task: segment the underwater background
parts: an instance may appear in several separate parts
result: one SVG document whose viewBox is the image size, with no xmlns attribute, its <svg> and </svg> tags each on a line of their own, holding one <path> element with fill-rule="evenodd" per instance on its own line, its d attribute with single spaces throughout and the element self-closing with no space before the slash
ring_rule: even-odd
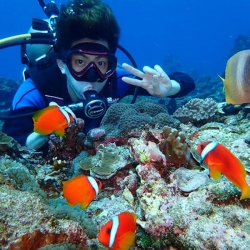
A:
<svg viewBox="0 0 250 250">
<path fill-rule="evenodd" d="M 227 61 L 236 52 L 250 48 L 250 0 L 244 0 L 150 0 L 105 0 L 113 9 L 121 28 L 121 37 L 120 44 L 128 50 L 136 61 L 140 69 L 145 65 L 153 66 L 158 63 L 166 72 L 183 71 L 194 78 L 197 88 L 186 96 L 179 98 L 157 98 L 138 96 L 136 103 L 130 104 L 131 96 L 125 98 L 108 109 L 99 127 L 92 130 L 87 134 L 82 133 L 84 122 L 79 118 L 79 123 L 73 122 L 66 129 L 64 138 L 52 133 L 49 138 L 49 150 L 46 156 L 39 152 L 23 147 L 12 138 L 0 131 L 0 250 L 97 250 L 107 250 L 98 238 L 101 228 L 115 216 L 125 212 L 137 215 L 134 246 L 129 250 L 185 250 L 189 249 L 220 250 L 250 250 L 250 140 L 250 105 L 245 103 L 241 105 L 232 105 L 225 101 L 222 82 L 218 75 L 223 76 Z M 1 6 L 1 38 L 26 33 L 30 27 L 32 18 L 46 18 L 37 0 L 13 1 L 0 0 Z M 20 62 L 20 49 L 18 46 L 0 50 L 0 117 L 7 114 L 14 94 L 20 83 L 24 66 Z M 73 194 L 84 190 L 75 185 L 67 195 L 66 186 L 77 176 L 83 177 L 92 176 L 99 180 L 98 185 L 99 192 L 87 205 L 82 201 L 81 205 L 69 200 Z M 219 166 L 227 166 L 217 181 L 218 173 L 210 174 L 209 157 L 215 157 Z M 202 163 L 199 149 L 208 141 L 212 141 L 214 155 L 203 157 L 206 164 Z M 246 72 L 249 77 L 247 59 L 238 67 L 234 67 L 227 78 L 233 87 L 237 69 L 245 67 L 242 76 Z M 237 93 L 244 92 L 249 97 L 250 88 L 243 92 L 239 82 L 237 91 L 230 89 L 235 95 L 237 101 L 241 101 Z M 119 63 L 129 60 L 122 53 L 118 52 Z M 67 1 L 55 0 L 58 7 Z M 234 179 L 228 177 L 232 167 Z M 229 151 L 222 151 L 225 146 Z"/>
<path fill-rule="evenodd" d="M 235 41 L 239 34 L 244 35 L 249 35 L 250 31 L 250 17 L 249 13 L 250 7 L 250 1 L 246 0 L 230 1 L 232 0 L 213 0 L 209 1 L 203 0 L 147 0 L 143 1 L 137 0 L 105 0 L 111 6 L 117 18 L 121 28 L 121 37 L 120 44 L 126 48 L 132 55 L 141 69 L 145 65 L 154 66 L 156 63 L 164 67 L 166 71 L 181 70 L 188 72 L 195 72 L 200 74 L 215 75 L 220 74 L 224 71 L 225 65 Z M 9 1 L 1 0 L 1 25 L 0 30 L 1 38 L 5 38 L 14 35 L 26 33 L 31 25 L 31 18 L 46 18 L 37 0 L 20 1 L 16 0 Z M 2 59 L 0 63 L 0 76 L 17 80 L 21 79 L 21 73 L 23 66 L 20 62 L 20 55 L 19 48 L 17 47 L 0 50 L 0 56 Z M 66 3 L 66 0 L 61 1 L 57 0 L 55 2 L 59 7 L 61 3 Z M 124 59 L 120 58 L 119 62 L 122 63 Z"/>
</svg>

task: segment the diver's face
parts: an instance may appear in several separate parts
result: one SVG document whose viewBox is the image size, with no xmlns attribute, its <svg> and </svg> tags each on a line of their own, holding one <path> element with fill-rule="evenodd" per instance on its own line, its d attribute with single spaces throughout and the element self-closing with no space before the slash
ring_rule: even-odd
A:
<svg viewBox="0 0 250 250">
<path fill-rule="evenodd" d="M 94 90 L 98 93 L 103 89 L 108 79 L 106 79 L 103 81 L 91 81 L 77 80 L 75 76 L 74 78 L 71 72 L 70 72 L 68 64 L 58 59 L 57 63 L 62 73 L 66 75 L 67 81 L 67 86 L 69 94 L 73 102 L 80 100 L 86 100 L 84 92 L 88 90 Z M 99 71 L 103 74 L 107 72 L 107 63 L 106 58 L 99 55 L 79 54 L 76 53 L 71 56 L 71 67 L 77 72 L 81 72 L 83 68 L 92 63 L 97 66 Z M 102 40 L 93 40 L 84 38 L 72 44 L 72 47 L 78 44 L 85 43 L 95 43 L 100 44 L 108 48 L 107 42 Z"/>
</svg>

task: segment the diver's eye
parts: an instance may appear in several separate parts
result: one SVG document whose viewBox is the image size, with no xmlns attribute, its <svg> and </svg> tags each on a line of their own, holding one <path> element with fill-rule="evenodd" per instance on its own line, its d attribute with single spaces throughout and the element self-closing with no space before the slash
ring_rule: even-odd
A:
<svg viewBox="0 0 250 250">
<path fill-rule="evenodd" d="M 79 65 L 85 64 L 84 63 L 84 61 L 80 59 L 75 62 Z"/>
<path fill-rule="evenodd" d="M 98 62 L 98 65 L 101 66 L 105 66 L 106 64 L 106 62 L 102 61 Z"/>
</svg>

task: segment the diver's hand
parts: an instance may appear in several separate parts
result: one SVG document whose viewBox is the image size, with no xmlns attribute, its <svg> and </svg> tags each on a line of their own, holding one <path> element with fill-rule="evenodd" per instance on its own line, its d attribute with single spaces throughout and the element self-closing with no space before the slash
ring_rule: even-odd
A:
<svg viewBox="0 0 250 250">
<path fill-rule="evenodd" d="M 27 145 L 25 146 L 31 149 L 35 149 L 36 150 L 43 146 L 49 139 L 49 137 L 44 135 L 41 135 L 35 132 L 32 133 L 27 137 L 25 145 Z"/>
<path fill-rule="evenodd" d="M 141 87 L 148 91 L 149 94 L 158 97 L 163 97 L 170 96 L 176 94 L 180 91 L 180 87 L 179 83 L 174 80 L 170 80 L 168 76 L 164 71 L 159 65 L 154 65 L 154 69 L 147 66 L 142 67 L 144 72 L 143 72 L 125 63 L 122 64 L 122 65 L 124 69 L 125 69 L 141 79 L 142 80 L 126 77 L 122 77 L 122 80 L 127 83 L 132 85 Z"/>
</svg>

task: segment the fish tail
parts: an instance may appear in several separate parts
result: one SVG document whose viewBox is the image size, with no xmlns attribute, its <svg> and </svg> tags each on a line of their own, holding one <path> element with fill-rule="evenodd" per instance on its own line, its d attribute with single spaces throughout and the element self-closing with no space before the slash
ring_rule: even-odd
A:
<svg viewBox="0 0 250 250">
<path fill-rule="evenodd" d="M 240 199 L 240 200 L 248 198 L 250 198 L 250 186 L 246 184 L 247 185 L 243 188 L 242 193 Z"/>
<path fill-rule="evenodd" d="M 219 75 L 218 76 L 221 80 L 223 83 L 223 84 L 225 84 L 225 79 Z M 225 85 L 224 85 L 223 86 L 223 93 L 225 93 Z"/>
<path fill-rule="evenodd" d="M 219 75 L 218 76 L 222 81 L 224 84 L 225 79 Z"/>
</svg>

